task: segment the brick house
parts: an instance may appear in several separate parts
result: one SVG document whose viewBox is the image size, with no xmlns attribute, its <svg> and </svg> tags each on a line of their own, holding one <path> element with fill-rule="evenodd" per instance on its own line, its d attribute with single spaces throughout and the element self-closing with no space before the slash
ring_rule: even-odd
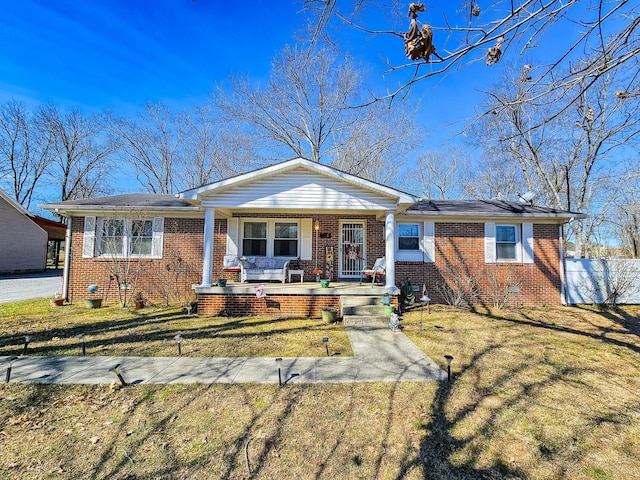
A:
<svg viewBox="0 0 640 480">
<path fill-rule="evenodd" d="M 340 306 L 340 298 L 364 288 L 372 295 L 395 294 L 406 278 L 421 289 L 423 284 L 433 302 L 461 301 L 491 305 L 502 302 L 519 305 L 561 304 L 564 292 L 563 223 L 583 215 L 520 203 L 491 200 L 424 200 L 395 189 L 304 159 L 297 158 L 183 192 L 176 195 L 133 194 L 68 201 L 42 206 L 67 217 L 69 242 L 65 272 L 65 296 L 70 300 L 86 297 L 86 285 L 97 284 L 107 300 L 124 288 L 140 291 L 149 299 L 173 302 L 197 299 L 199 312 L 238 314 L 272 313 L 317 316 L 324 306 Z M 288 259 L 290 270 L 302 271 L 302 283 L 263 283 L 266 297 L 255 296 L 255 284 L 240 283 L 236 268 L 223 269 L 226 258 L 252 259 L 256 257 Z M 381 257 L 386 257 L 386 274 L 383 285 L 359 285 L 362 269 Z M 330 288 L 319 288 L 313 270 L 322 269 L 322 277 L 332 281 Z M 119 274 L 125 267 L 136 273 L 118 285 Z M 215 286 L 217 277 L 228 280 L 226 287 Z"/>
</svg>

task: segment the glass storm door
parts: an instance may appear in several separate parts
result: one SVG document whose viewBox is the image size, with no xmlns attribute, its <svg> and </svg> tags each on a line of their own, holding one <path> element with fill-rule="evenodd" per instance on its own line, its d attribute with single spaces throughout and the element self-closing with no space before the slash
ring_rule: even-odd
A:
<svg viewBox="0 0 640 480">
<path fill-rule="evenodd" d="M 365 256 L 365 222 L 349 221 L 341 222 L 339 253 L 339 270 L 338 275 L 342 278 L 359 278 Z"/>
</svg>

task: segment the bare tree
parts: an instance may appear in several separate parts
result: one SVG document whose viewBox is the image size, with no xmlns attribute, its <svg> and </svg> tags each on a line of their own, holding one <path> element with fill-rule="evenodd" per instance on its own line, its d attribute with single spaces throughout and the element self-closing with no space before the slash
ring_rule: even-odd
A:
<svg viewBox="0 0 640 480">
<path fill-rule="evenodd" d="M 0 106 L 0 179 L 12 196 L 28 210 L 30 206 L 37 188 L 42 182 L 44 175 L 51 161 L 50 150 L 52 139 L 48 131 L 26 109 L 23 103 L 15 101 L 10 101 Z"/>
<path fill-rule="evenodd" d="M 183 125 L 184 139 L 182 146 L 184 153 L 179 156 L 179 160 L 174 170 L 184 184 L 184 188 L 192 188 L 245 171 L 255 159 L 252 142 L 244 136 L 242 131 L 234 126 L 218 120 L 214 107 L 210 102 L 203 106 L 195 107 L 191 112 L 183 114 L 181 121 Z"/>
<path fill-rule="evenodd" d="M 475 136 L 484 146 L 487 157 L 499 156 L 509 162 L 517 163 L 527 189 L 537 191 L 549 206 L 562 209 L 590 213 L 590 218 L 571 222 L 571 229 L 575 239 L 577 256 L 581 256 L 583 247 L 602 221 L 620 183 L 622 173 L 616 168 L 615 155 L 629 148 L 640 132 L 640 104 L 637 99 L 621 99 L 615 92 L 618 79 L 614 74 L 600 77 L 595 84 L 598 88 L 586 89 L 580 84 L 573 89 L 560 89 L 540 95 L 533 101 L 530 96 L 535 88 L 519 77 L 508 82 L 503 82 L 488 94 L 487 109 L 495 113 L 481 117 L 481 128 L 476 130 Z M 575 98 L 570 109 L 565 109 L 566 97 Z"/>
<path fill-rule="evenodd" d="M 113 134 L 113 140 L 118 145 L 122 160 L 135 168 L 138 181 L 146 190 L 152 193 L 169 194 L 180 189 L 175 185 L 179 180 L 174 171 L 176 164 L 181 161 L 183 136 L 183 128 L 179 119 L 166 105 L 147 103 L 143 112 L 138 115 L 137 121 L 114 117 L 111 113 L 104 116 L 105 127 Z"/>
<path fill-rule="evenodd" d="M 526 54 L 530 49 L 543 48 L 549 62 L 528 73 L 534 83 L 540 85 L 547 84 L 550 92 L 553 83 L 591 88 L 590 84 L 582 79 L 594 79 L 624 65 L 640 53 L 640 18 L 637 14 L 640 9 L 638 1 L 607 2 L 600 0 L 593 2 L 582 2 L 578 0 L 496 0 L 488 3 L 475 0 L 463 0 L 448 3 L 437 10 L 433 4 L 421 4 L 391 0 L 359 0 L 351 2 L 332 0 L 304 0 L 305 7 L 315 21 L 309 37 L 312 42 L 325 41 L 331 37 L 332 28 L 345 25 L 366 35 L 388 37 L 397 44 L 397 51 L 405 54 L 409 61 L 400 61 L 397 56 L 387 62 L 387 74 L 398 78 L 392 83 L 399 86 L 376 95 L 375 99 L 395 97 L 408 91 L 412 85 L 431 77 L 439 76 L 481 60 L 489 67 L 510 56 Z M 574 72 L 549 80 L 559 66 L 565 64 L 573 57 L 584 52 L 593 52 L 599 61 L 581 66 L 580 72 Z M 576 33 L 565 48 L 557 48 L 552 34 L 559 32 L 564 35 Z M 626 90 L 627 94 L 638 95 L 638 90 Z"/>
<path fill-rule="evenodd" d="M 229 93 L 220 87 L 214 98 L 229 123 L 239 125 L 251 132 L 258 144 L 318 162 L 326 163 L 377 181 L 395 168 L 391 153 L 407 145 L 406 139 L 413 125 L 412 118 L 400 106 L 396 109 L 387 109 L 374 106 L 367 108 L 352 108 L 361 100 L 362 82 L 359 70 L 348 57 L 340 60 L 326 48 L 302 49 L 287 47 L 273 63 L 270 81 L 265 87 L 254 86 L 248 78 L 232 78 Z"/>
<path fill-rule="evenodd" d="M 56 170 L 49 170 L 49 175 L 53 180 L 55 187 L 60 187 L 60 200 L 65 201 L 108 193 L 107 178 L 111 170 L 110 156 L 115 152 L 112 143 L 108 141 L 96 118 L 86 117 L 77 109 L 73 109 L 65 113 L 61 113 L 59 109 L 51 104 L 40 110 L 38 114 L 41 123 L 47 129 L 52 140 L 51 153 L 52 165 L 56 166 Z"/>
<path fill-rule="evenodd" d="M 419 192 L 423 197 L 431 199 L 459 199 L 467 196 L 463 186 L 469 181 L 470 168 L 472 167 L 472 162 L 467 152 L 459 147 L 450 147 L 440 150 L 430 150 L 425 152 L 419 157 L 413 174 L 408 180 L 407 185 L 411 191 Z"/>
</svg>

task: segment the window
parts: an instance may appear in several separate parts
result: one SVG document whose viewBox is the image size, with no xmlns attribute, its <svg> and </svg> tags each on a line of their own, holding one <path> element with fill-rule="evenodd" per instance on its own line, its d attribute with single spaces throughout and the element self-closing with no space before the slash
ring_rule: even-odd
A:
<svg viewBox="0 0 640 480">
<path fill-rule="evenodd" d="M 420 230 L 418 224 L 398 224 L 398 250 L 408 250 L 415 251 L 419 250 L 420 246 Z"/>
<path fill-rule="evenodd" d="M 248 257 L 260 256 L 267 257 L 291 257 L 295 258 L 300 255 L 299 250 L 300 237 L 299 222 L 297 221 L 275 219 L 263 220 L 247 219 L 242 222 L 242 239 L 241 243 L 242 247 L 241 255 Z"/>
<path fill-rule="evenodd" d="M 143 257 L 154 257 L 161 258 L 162 245 L 163 217 L 158 217 L 154 219 L 133 219 L 99 218 L 97 220 L 85 222 L 85 244 L 86 250 L 83 249 L 83 256 L 92 256 L 91 235 L 93 229 L 92 225 L 97 223 L 96 234 L 96 251 L 98 256 L 111 256 L 126 257 L 130 256 Z M 96 217 L 87 217 L 91 219 Z"/>
<path fill-rule="evenodd" d="M 100 248 L 99 250 L 102 255 L 121 255 L 123 254 L 125 234 L 124 231 L 124 220 L 120 219 L 103 219 L 100 240 Z"/>
<path fill-rule="evenodd" d="M 148 256 L 152 254 L 153 231 L 153 224 L 152 220 L 133 220 L 131 223 L 132 227 L 131 232 L 131 240 L 130 251 L 132 255 L 143 256 Z"/>
<path fill-rule="evenodd" d="M 266 256 L 267 238 L 267 222 L 245 222 L 243 229 L 243 255 L 248 256 Z"/>
<path fill-rule="evenodd" d="M 290 223 L 276 222 L 275 225 L 274 252 L 274 256 L 294 257 L 298 257 L 298 227 L 297 223 Z"/>
<path fill-rule="evenodd" d="M 496 225 L 496 259 L 499 261 L 519 261 L 518 251 L 519 252 L 518 246 L 520 239 L 519 231 L 515 225 Z"/>
</svg>

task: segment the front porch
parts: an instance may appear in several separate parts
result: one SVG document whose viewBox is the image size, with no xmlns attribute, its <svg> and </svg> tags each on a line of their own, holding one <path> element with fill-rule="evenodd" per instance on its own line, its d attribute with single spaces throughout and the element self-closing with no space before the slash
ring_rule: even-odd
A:
<svg viewBox="0 0 640 480">
<path fill-rule="evenodd" d="M 333 308 L 342 313 L 343 297 L 378 297 L 382 305 L 382 297 L 390 291 L 383 285 L 360 284 L 356 282 L 342 282 L 338 281 L 330 283 L 329 287 L 324 288 L 317 282 L 273 283 L 248 283 L 228 282 L 225 287 L 211 286 L 194 286 L 194 290 L 197 296 L 198 313 L 209 315 L 247 316 L 251 315 L 276 315 L 290 317 L 321 318 L 323 309 Z M 392 297 L 391 303 L 397 303 L 396 299 Z"/>
</svg>

